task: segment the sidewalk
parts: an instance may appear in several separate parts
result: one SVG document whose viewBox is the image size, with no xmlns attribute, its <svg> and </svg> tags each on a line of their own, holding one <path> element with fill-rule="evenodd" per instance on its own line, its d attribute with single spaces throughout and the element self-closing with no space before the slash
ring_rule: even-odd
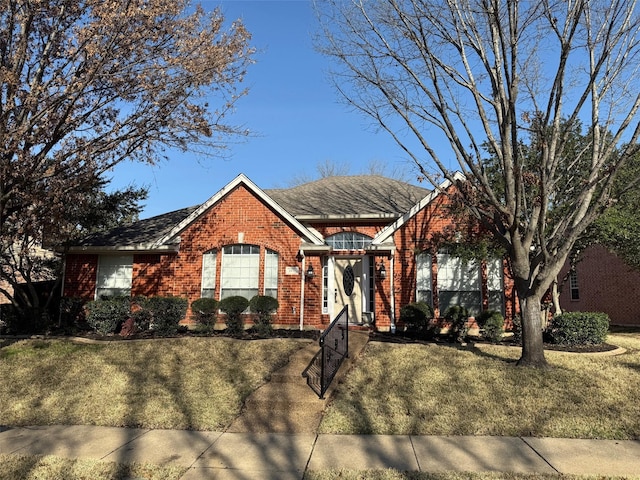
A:
<svg viewBox="0 0 640 480">
<path fill-rule="evenodd" d="M 269 382 L 255 391 L 246 401 L 242 413 L 224 432 L 184 431 L 84 426 L 68 426 L 0 427 L 0 454 L 49 455 L 71 458 L 90 458 L 108 462 L 131 463 L 175 464 L 189 469 L 181 480 L 249 480 L 301 480 L 308 470 L 345 469 L 363 470 L 392 468 L 401 471 L 440 472 L 444 471 L 471 472 L 493 471 L 498 472 L 603 475 L 611 475 L 640 479 L 640 441 L 574 440 L 552 438 L 452 436 L 329 435 L 316 433 L 325 407 L 336 385 L 332 385 L 322 401 L 306 385 L 301 373 L 317 350 L 317 344 L 309 344 L 294 354 L 287 365 L 273 374 Z M 366 346 L 368 334 L 354 331 L 350 336 L 350 355 L 341 368 L 338 377 L 348 372 Z"/>
<path fill-rule="evenodd" d="M 174 464 L 190 468 L 181 480 L 213 479 L 218 480 L 243 479 L 286 480 L 303 478 L 305 471 L 346 468 L 359 470 L 392 468 L 402 471 L 418 471 L 429 472 L 452 471 L 583 474 L 624 476 L 628 478 L 640 478 L 640 441 L 574 440 L 550 438 L 398 436 L 249 433 L 181 431 L 81 426 L 51 426 L 45 427 L 3 428 L 0 432 L 0 453 L 50 455 L 73 458 L 89 458 L 118 463 L 145 462 L 159 464 Z"/>
</svg>

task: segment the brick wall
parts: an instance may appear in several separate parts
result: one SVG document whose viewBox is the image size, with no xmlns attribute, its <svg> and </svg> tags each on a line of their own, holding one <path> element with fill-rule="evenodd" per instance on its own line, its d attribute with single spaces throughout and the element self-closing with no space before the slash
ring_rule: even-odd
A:
<svg viewBox="0 0 640 480">
<path fill-rule="evenodd" d="M 638 312 L 638 299 L 640 299 L 640 272 L 627 265 L 618 257 L 601 246 L 595 245 L 590 247 L 584 252 L 583 259 L 576 265 L 576 269 L 580 299 L 571 301 L 569 279 L 561 286 L 560 300 L 562 309 L 566 311 L 594 311 L 607 313 L 613 325 L 640 325 L 640 316 Z M 559 278 L 564 278 L 569 269 L 566 264 Z"/>
<path fill-rule="evenodd" d="M 66 269 L 64 278 L 63 295 L 67 297 L 77 297 L 93 301 L 95 294 L 98 263 L 98 256 L 86 254 L 71 254 L 66 257 L 65 265 Z"/>
<path fill-rule="evenodd" d="M 301 263 L 297 257 L 301 241 L 299 234 L 289 225 L 250 191 L 241 185 L 230 192 L 180 234 L 180 250 L 171 266 L 172 274 L 166 276 L 161 283 L 162 289 L 176 295 L 188 298 L 190 303 L 200 297 L 203 253 L 215 249 L 220 252 L 223 246 L 240 243 L 260 246 L 261 256 L 259 275 L 259 292 L 263 292 L 264 284 L 264 255 L 266 248 L 278 252 L 278 298 L 280 306 L 277 312 L 277 323 L 289 326 L 299 325 L 301 274 L 290 274 L 293 270 L 286 267 L 297 267 L 301 270 Z M 305 316 L 309 318 L 310 323 L 320 323 L 319 314 L 311 302 L 305 308 Z M 216 298 L 219 298 L 220 288 L 219 281 L 220 277 L 222 257 L 219 252 L 217 256 L 217 273 Z M 313 290 L 313 285 L 308 285 L 309 289 Z"/>
</svg>

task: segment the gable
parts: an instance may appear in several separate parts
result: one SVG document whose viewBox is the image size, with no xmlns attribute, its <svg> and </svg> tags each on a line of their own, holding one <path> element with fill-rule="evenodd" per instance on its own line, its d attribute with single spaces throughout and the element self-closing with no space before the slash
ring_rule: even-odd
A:
<svg viewBox="0 0 640 480">
<path fill-rule="evenodd" d="M 301 236 L 303 241 L 315 245 L 323 245 L 324 243 L 321 239 L 310 230 L 299 222 L 295 217 L 285 210 L 263 191 L 252 182 L 245 175 L 241 174 L 205 202 L 155 243 L 158 246 L 179 242 L 179 235 L 192 224 L 205 214 L 234 191 L 239 188 L 244 188 L 271 210 Z"/>
<path fill-rule="evenodd" d="M 454 184 L 449 180 L 444 180 L 435 190 L 431 192 L 414 205 L 393 223 L 379 232 L 372 242 L 372 248 L 381 247 L 391 242 L 395 232 L 401 228 L 426 208 L 433 202 L 446 190 Z M 462 181 L 465 177 L 461 172 L 455 172 L 453 178 L 456 181 Z"/>
</svg>

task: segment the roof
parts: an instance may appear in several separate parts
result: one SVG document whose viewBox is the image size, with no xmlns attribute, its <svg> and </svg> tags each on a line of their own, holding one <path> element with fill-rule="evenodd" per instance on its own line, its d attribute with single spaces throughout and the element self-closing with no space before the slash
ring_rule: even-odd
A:
<svg viewBox="0 0 640 480">
<path fill-rule="evenodd" d="M 76 251 L 81 249 L 90 247 L 93 249 L 97 247 L 119 247 L 142 248 L 145 246 L 150 246 L 160 238 L 164 237 L 171 229 L 181 222 L 196 210 L 199 206 L 194 206 L 174 211 L 118 227 L 107 232 L 94 234 L 84 238 L 74 245 Z"/>
<path fill-rule="evenodd" d="M 245 176 L 241 174 L 201 205 L 185 208 L 122 226 L 106 232 L 88 236 L 76 243 L 71 249 L 76 252 L 89 251 L 109 251 L 146 252 L 176 250 L 179 243 L 179 234 L 207 210 L 240 184 L 250 189 L 263 201 L 270 205 L 297 230 L 301 233 L 307 246 L 324 247 L 324 242 L 310 229 L 300 222 L 324 219 L 385 219 L 393 221 L 400 218 L 431 194 L 429 190 L 397 180 L 377 175 L 343 176 L 329 177 L 287 189 L 262 190 Z"/>
<path fill-rule="evenodd" d="M 431 192 L 427 189 L 400 181 L 377 175 L 361 175 L 359 176 L 334 176 L 303 184 L 292 188 L 264 190 L 265 192 L 281 206 L 299 219 L 304 220 L 319 218 L 350 217 L 363 218 L 388 217 L 397 217 L 403 214 Z"/>
</svg>

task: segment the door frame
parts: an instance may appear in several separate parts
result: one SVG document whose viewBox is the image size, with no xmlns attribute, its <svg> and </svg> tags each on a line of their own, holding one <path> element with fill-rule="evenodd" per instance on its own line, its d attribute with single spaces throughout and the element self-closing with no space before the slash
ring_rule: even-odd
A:
<svg viewBox="0 0 640 480">
<path fill-rule="evenodd" d="M 369 321 L 373 322 L 375 313 L 368 308 L 372 303 L 372 295 L 374 295 L 375 279 L 371 277 L 375 275 L 373 266 L 375 265 L 372 256 L 367 254 L 353 255 L 328 255 L 327 264 L 327 281 L 326 285 L 328 300 L 328 311 L 332 320 L 334 316 L 337 303 L 335 293 L 338 288 L 342 288 L 342 285 L 336 285 L 336 271 L 337 273 L 336 261 L 341 260 L 358 259 L 362 261 L 362 270 L 359 284 L 361 300 L 360 310 L 362 313 L 361 318 L 354 319 L 350 314 L 349 324 L 364 324 L 364 320 L 365 314 L 371 317 Z"/>
</svg>

